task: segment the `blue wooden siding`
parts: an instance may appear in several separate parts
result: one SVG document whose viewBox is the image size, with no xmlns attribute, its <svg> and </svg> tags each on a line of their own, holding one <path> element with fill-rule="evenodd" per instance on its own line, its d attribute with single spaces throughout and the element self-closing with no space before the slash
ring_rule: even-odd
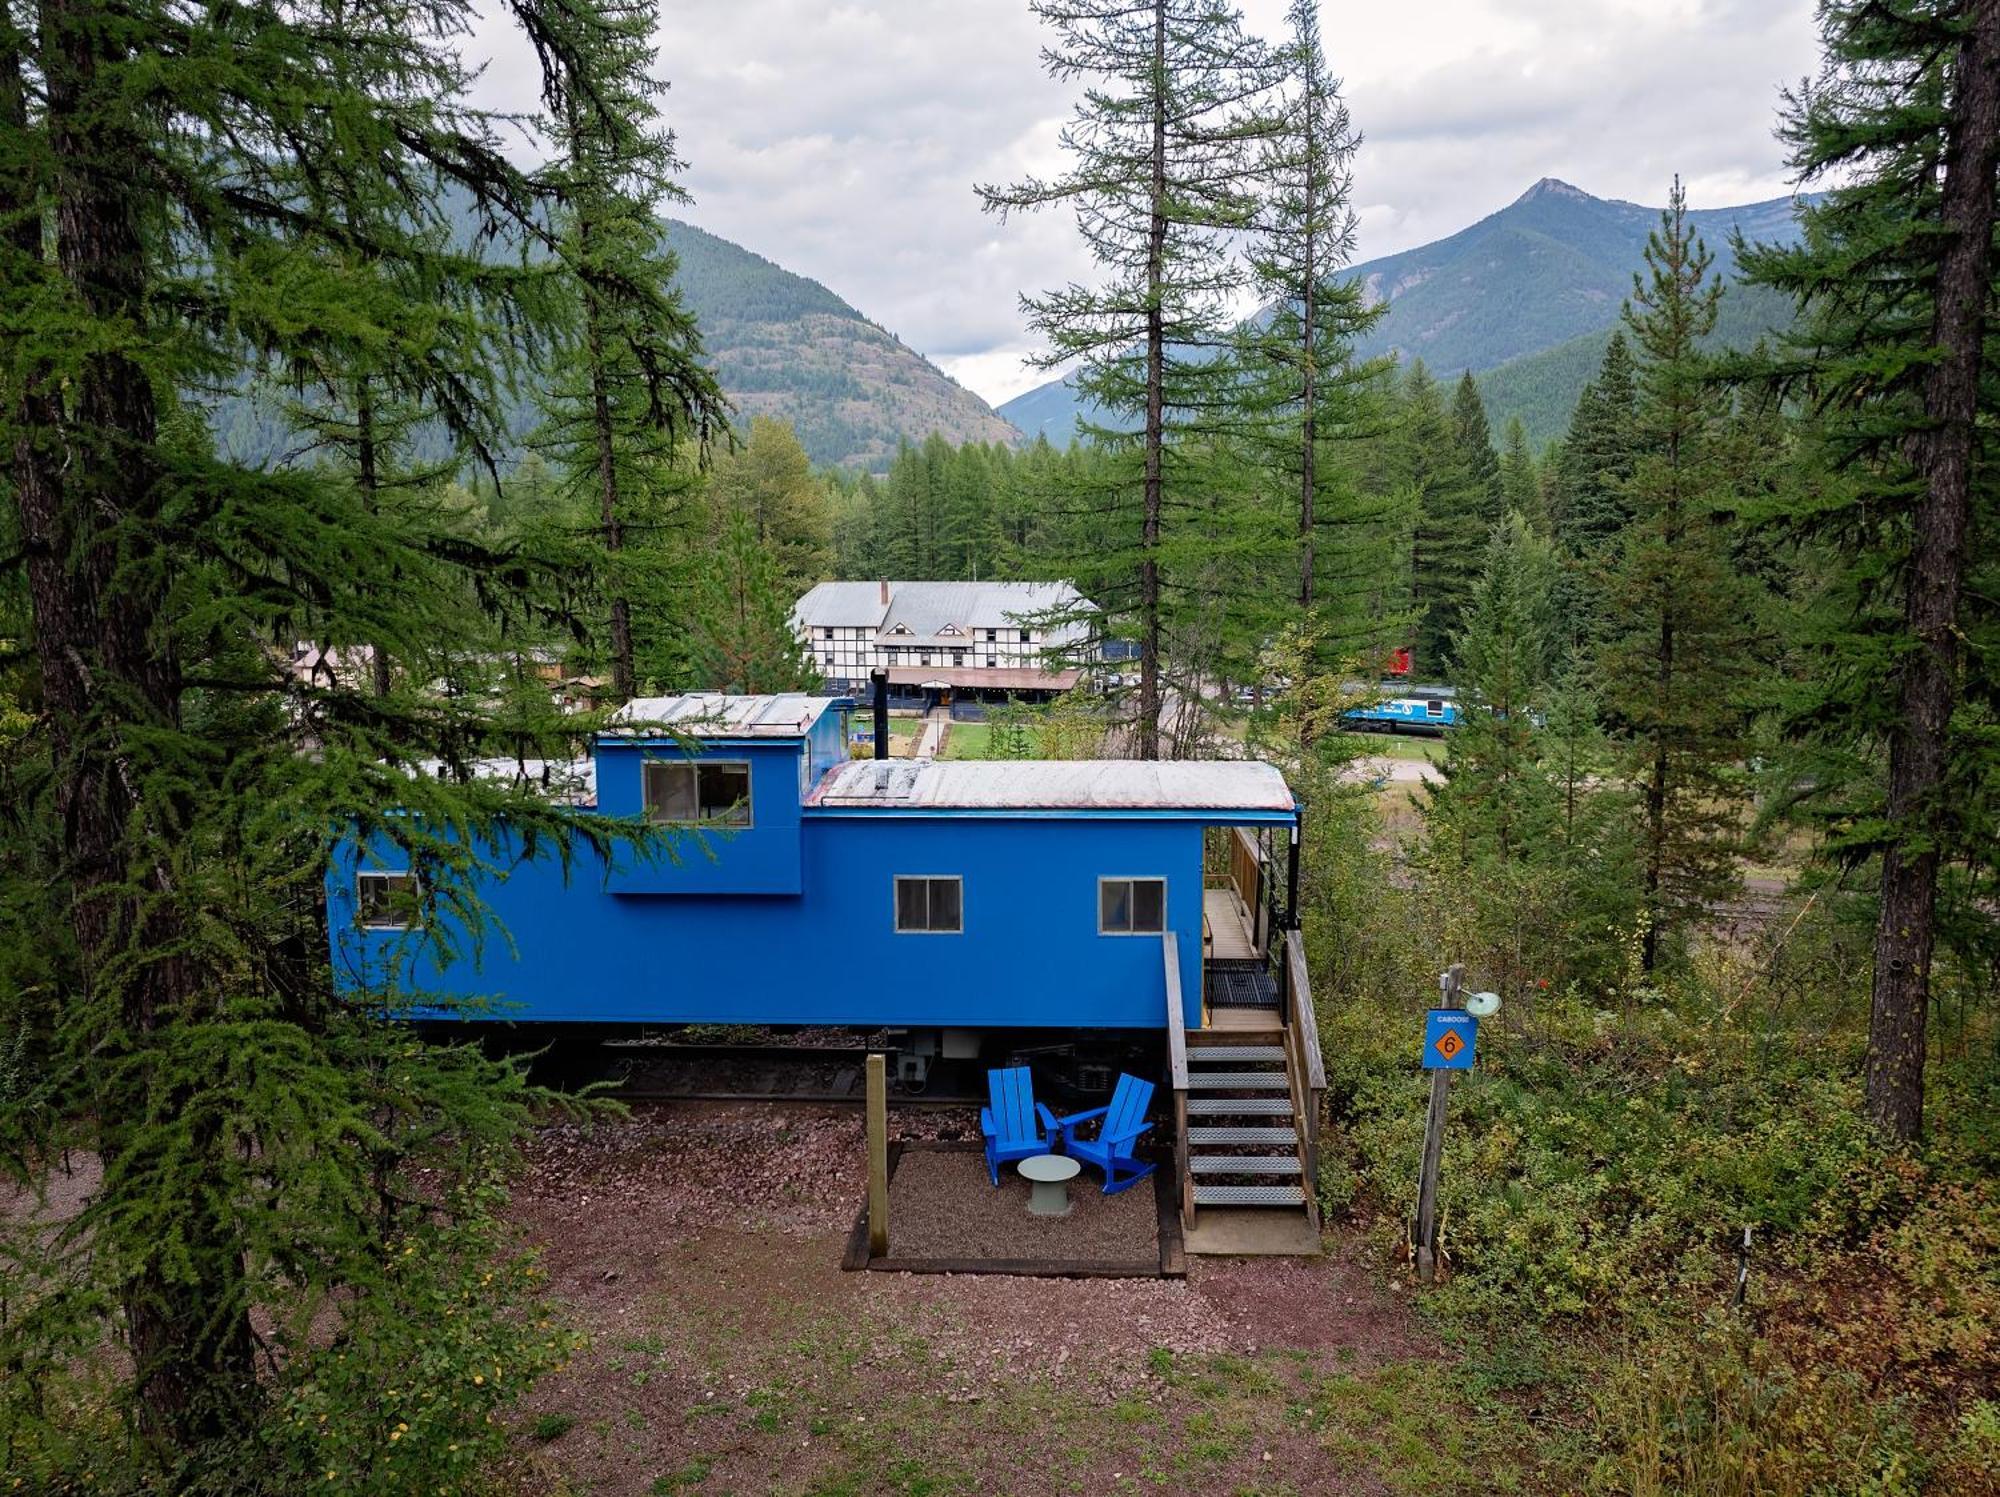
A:
<svg viewBox="0 0 2000 1497">
<path fill-rule="evenodd" d="M 428 942 L 353 925 L 353 853 L 339 859 L 328 881 L 336 974 L 345 986 L 369 986 L 399 965 L 398 990 L 493 1001 L 496 1016 L 522 1021 L 1154 1028 L 1164 1024 L 1164 972 L 1158 937 L 1098 933 L 1098 880 L 1102 877 L 1159 877 L 1167 880 L 1167 919 L 1178 932 L 1187 1023 L 1199 1024 L 1202 826 L 1162 819 L 1023 821 L 861 816 L 809 819 L 803 834 L 805 896 L 609 893 L 602 864 L 582 853 L 566 885 L 553 855 L 514 865 L 513 849 L 498 849 L 495 866 L 515 865 L 485 896 L 498 926 L 473 956 L 438 962 Z M 893 917 L 896 874 L 947 875 L 963 879 L 963 932 L 956 934 L 898 934 Z M 383 848 L 370 866 L 397 867 L 393 853 Z"/>
<path fill-rule="evenodd" d="M 684 763 L 696 760 L 747 762 L 751 773 L 751 825 L 746 828 L 715 827 L 676 840 L 676 859 L 639 858 L 626 851 L 610 874 L 610 888 L 621 893 L 749 895 L 802 892 L 800 742 L 710 740 L 692 754 L 680 743 L 601 742 L 596 751 L 599 814 L 631 818 L 643 814 L 643 764 L 650 760 Z"/>
</svg>

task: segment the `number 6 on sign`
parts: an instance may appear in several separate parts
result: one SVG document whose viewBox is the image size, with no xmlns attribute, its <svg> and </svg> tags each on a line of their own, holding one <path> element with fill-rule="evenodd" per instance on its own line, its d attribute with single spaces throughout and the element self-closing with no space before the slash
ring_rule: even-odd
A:
<svg viewBox="0 0 2000 1497">
<path fill-rule="evenodd" d="M 1434 1009 L 1427 1012 L 1421 1065 L 1428 1070 L 1467 1070 L 1473 1068 L 1477 1027 L 1477 1021 L 1464 1011 L 1456 1009 Z"/>
</svg>

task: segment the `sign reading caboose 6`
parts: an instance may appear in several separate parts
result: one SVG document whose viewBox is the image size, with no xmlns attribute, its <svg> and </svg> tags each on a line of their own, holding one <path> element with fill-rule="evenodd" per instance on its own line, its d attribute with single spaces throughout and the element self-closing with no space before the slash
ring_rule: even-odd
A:
<svg viewBox="0 0 2000 1497">
<path fill-rule="evenodd" d="M 1427 1012 L 1422 1057 L 1423 1068 L 1430 1070 L 1464 1070 L 1473 1068 L 1477 1027 L 1477 1020 L 1460 1009 L 1432 1009 Z"/>
</svg>

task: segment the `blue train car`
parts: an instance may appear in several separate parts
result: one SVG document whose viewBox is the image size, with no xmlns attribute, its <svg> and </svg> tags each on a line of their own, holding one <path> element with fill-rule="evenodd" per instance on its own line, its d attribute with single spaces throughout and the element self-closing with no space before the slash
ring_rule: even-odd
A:
<svg viewBox="0 0 2000 1497">
<path fill-rule="evenodd" d="M 1406 689 L 1406 694 L 1347 711 L 1342 718 L 1354 731 L 1436 735 L 1457 724 L 1462 716 L 1454 688 L 1447 686 L 1419 686 Z"/>
<path fill-rule="evenodd" d="M 1252 761 L 1195 763 L 848 760 L 846 702 L 798 696 L 738 697 L 698 695 L 633 702 L 588 758 L 549 778 L 590 815 L 643 818 L 671 830 L 668 857 L 621 853 L 607 863 L 588 847 L 525 849 L 506 837 L 486 850 L 480 896 L 502 931 L 472 944 L 446 911 L 429 910 L 432 930 L 414 926 L 407 864 L 389 840 L 339 847 L 326 879 L 335 978 L 349 991 L 393 991 L 420 1017 L 442 1017 L 469 1002 L 513 1022 L 588 1025 L 756 1024 L 954 1029 L 1161 1030 L 1166 1024 L 1162 934 L 1175 932 L 1184 1022 L 1192 1030 L 1203 1024 L 1206 969 L 1222 913 L 1242 927 L 1223 934 L 1263 952 L 1270 938 L 1269 898 L 1204 889 L 1204 839 L 1241 829 L 1245 846 L 1271 848 L 1295 840 L 1299 810 L 1279 771 Z"/>
</svg>

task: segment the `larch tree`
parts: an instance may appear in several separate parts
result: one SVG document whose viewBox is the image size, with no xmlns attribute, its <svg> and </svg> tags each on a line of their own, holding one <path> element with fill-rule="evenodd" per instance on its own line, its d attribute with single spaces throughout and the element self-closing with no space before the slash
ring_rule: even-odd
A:
<svg viewBox="0 0 2000 1497">
<path fill-rule="evenodd" d="M 9 892 L 34 883 L 41 927 L 0 921 L 7 1029 L 36 1037 L 31 1086 L 0 1110 L 0 1168 L 33 1189 L 57 1146 L 90 1150 L 102 1182 L 60 1234 L 12 1235 L 0 1334 L 0 1464 L 37 1491 L 122 1481 L 145 1490 L 319 1487 L 331 1466 L 367 1490 L 426 1490 L 463 1481 L 495 1448 L 494 1411 L 563 1348 L 521 1310 L 525 1276 L 493 1216 L 500 1168 L 526 1117 L 523 1078 L 465 1048 L 423 1046 L 379 1017 L 392 995 L 332 992 L 321 903 L 330 844 L 349 831 L 386 839 L 418 874 L 419 904 L 477 918 L 471 876 L 496 836 L 607 844 L 618 831 L 472 769 L 501 743 L 482 691 L 433 697 L 289 672 L 292 642 L 383 646 L 421 681 L 470 672 L 543 592 L 539 557 L 483 544 L 455 503 L 367 505 L 335 464 L 252 467 L 217 452 L 201 414 L 215 391 L 373 371 L 391 345 L 402 392 L 457 438 L 494 425 L 493 382 L 538 331 L 541 267 L 487 250 L 532 239 L 547 205 L 502 149 L 498 122 L 472 108 L 454 46 L 475 18 L 456 0 L 357 0 L 281 7 L 11 0 L 0 19 L 0 409 L 12 535 L 0 633 L 26 640 L 35 664 L 31 724 L 0 736 L 12 798 L 0 828 Z M 516 3 L 556 95 L 589 72 L 533 0 Z M 384 1445 L 381 1429 L 401 1419 L 420 1437 Z M 411 1390 L 413 1367 L 430 1369 L 430 1397 Z"/>
<path fill-rule="evenodd" d="M 672 652 L 660 636 L 679 631 L 685 611 L 686 559 L 699 528 L 692 470 L 705 461 L 711 439 L 727 427 L 727 402 L 704 360 L 699 332 L 674 283 L 677 266 L 660 216 L 665 206 L 687 200 L 675 177 L 683 164 L 659 110 L 665 85 L 653 77 L 658 0 L 567 0 L 550 15 L 587 70 L 588 86 L 565 87 L 551 112 L 556 156 L 545 172 L 555 198 L 555 262 L 575 303 L 574 337 L 561 352 L 537 447 L 551 458 L 591 519 L 606 613 L 612 696 L 622 703 L 638 689 L 638 627 L 652 656 Z M 635 626 L 635 595 L 645 600 Z"/>
<path fill-rule="evenodd" d="M 1797 245 L 1742 248 L 1749 279 L 1793 294 L 1803 312 L 1796 332 L 1766 360 L 1770 376 L 1806 410 L 1806 438 L 1842 481 L 1833 491 L 1802 494 L 1773 523 L 1832 572 L 1812 635 L 1814 689 L 1797 706 L 1793 725 L 1845 758 L 1846 775 L 1822 773 L 1809 794 L 1832 812 L 1840 855 L 1881 860 L 1866 1085 L 1868 1111 L 1888 1136 L 1906 1142 L 1921 1135 L 1930 986 L 1940 931 L 1940 891 L 1967 930 L 1991 934 L 1996 845 L 1991 728 L 2000 695 L 2000 502 L 1997 498 L 1989 315 L 1994 289 L 1995 170 L 2000 157 L 2000 4 L 1992 0 L 1919 0 L 1898 6 L 1827 0 L 1820 21 L 1825 64 L 1821 77 L 1788 95 L 1783 130 L 1800 184 L 1831 183 L 1823 197 L 1802 207 L 1805 235 Z"/>
<path fill-rule="evenodd" d="M 1209 444 L 1236 429 L 1241 385 L 1234 360 L 1223 357 L 1234 336 L 1233 298 L 1246 274 L 1230 242 L 1253 222 L 1257 206 L 1257 142 L 1271 134 L 1270 94 L 1280 75 L 1267 48 L 1244 31 L 1238 11 L 1219 0 L 1034 0 L 1031 9 L 1058 34 L 1043 56 L 1053 77 L 1084 82 L 1083 97 L 1060 139 L 1073 164 L 1061 176 L 977 189 L 987 209 L 1003 213 L 1068 205 L 1103 280 L 1023 299 L 1032 325 L 1048 342 L 1043 367 L 1076 363 L 1081 394 L 1122 424 L 1090 428 L 1089 435 L 1126 461 L 1097 498 L 1103 506 L 1092 547 L 1078 557 L 1077 582 L 1093 602 L 1133 620 L 1140 654 L 1135 750 L 1142 759 L 1160 757 L 1164 706 L 1162 661 L 1179 603 L 1191 601 L 1201 628 L 1202 588 L 1219 548 L 1217 534 L 1203 532 L 1214 473 Z"/>
<path fill-rule="evenodd" d="M 1349 655 L 1378 654 L 1399 637 L 1407 619 L 1382 609 L 1368 585 L 1385 567 L 1395 504 L 1389 497 L 1364 493 L 1352 453 L 1340 450 L 1382 430 L 1387 420 L 1382 390 L 1392 366 L 1387 360 L 1357 362 L 1354 343 L 1386 313 L 1386 303 L 1371 307 L 1360 283 L 1341 276 L 1356 243 L 1350 165 L 1360 141 L 1326 56 L 1315 3 L 1296 0 L 1287 13 L 1291 36 L 1276 56 L 1287 77 L 1276 129 L 1261 145 L 1263 198 L 1249 250 L 1252 286 L 1265 311 L 1244 324 L 1243 361 L 1254 406 L 1256 448 L 1296 499 L 1297 604 L 1321 644 Z"/>
<path fill-rule="evenodd" d="M 832 522 L 825 487 L 812 471 L 809 458 L 789 423 L 760 415 L 752 419 L 747 439 L 735 452 L 717 460 L 708 487 L 711 532 L 719 538 L 726 533 L 730 516 L 741 515 L 748 521 L 753 538 L 773 559 L 776 585 L 791 592 L 791 601 L 827 576 L 832 560 Z"/>
<path fill-rule="evenodd" d="M 792 625 L 792 609 L 799 595 L 783 572 L 771 546 L 759 537 L 751 512 L 734 508 L 722 515 L 720 532 L 705 555 L 695 595 L 693 656 L 696 674 L 703 689 L 748 694 L 799 691 L 817 686 L 821 677 Z"/>
<path fill-rule="evenodd" d="M 1743 747 L 1742 666 L 1751 632 L 1728 541 L 1734 501 L 1724 439 L 1727 405 L 1699 345 L 1715 322 L 1723 287 L 1709 275 L 1713 257 L 1687 223 L 1685 195 L 1677 178 L 1659 227 L 1651 234 L 1624 318 L 1636 352 L 1635 455 L 1623 499 L 1632 516 L 1619 536 L 1605 582 L 1605 635 L 1600 658 L 1606 716 L 1627 748 L 1631 776 L 1641 785 L 1646 919 L 1640 962 L 1647 973 L 1658 966 L 1664 942 L 1737 887 L 1737 796 L 1728 779 Z"/>
</svg>

